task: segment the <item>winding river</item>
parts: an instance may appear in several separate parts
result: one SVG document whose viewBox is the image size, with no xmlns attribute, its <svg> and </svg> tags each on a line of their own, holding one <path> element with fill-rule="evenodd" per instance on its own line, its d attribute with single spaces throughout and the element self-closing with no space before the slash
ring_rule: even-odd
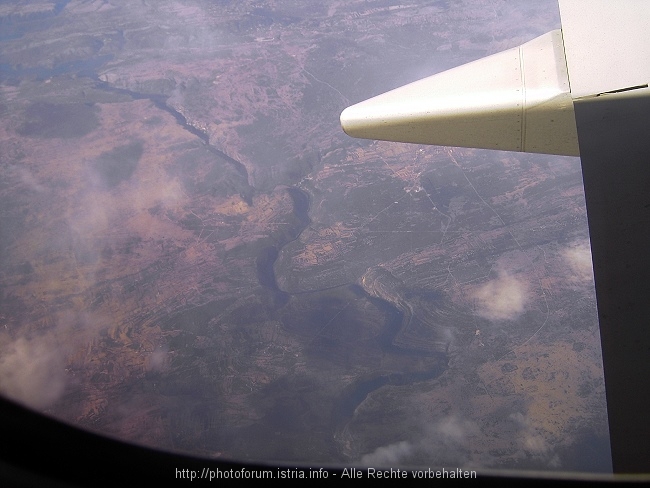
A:
<svg viewBox="0 0 650 488">
<path fill-rule="evenodd" d="M 424 371 L 379 373 L 375 376 L 360 379 L 343 391 L 335 403 L 332 415 L 333 428 L 340 432 L 353 417 L 355 411 L 368 395 L 386 385 L 406 385 L 436 378 L 447 369 L 447 357 L 444 347 L 424 348 L 416 347 L 399 340 L 400 335 L 408 328 L 418 313 L 416 306 L 405 297 L 404 287 L 392 274 L 380 267 L 373 267 L 361 278 L 359 284 L 344 285 L 362 293 L 384 311 L 387 319 L 380 337 L 380 345 L 386 353 L 432 358 L 434 366 Z M 149 100 L 158 108 L 172 115 L 180 126 L 203 141 L 209 151 L 233 166 L 246 182 L 243 198 L 252 206 L 255 188 L 250 185 L 246 166 L 210 144 L 208 134 L 190 123 L 182 113 L 167 104 L 168 97 L 162 94 L 144 93 L 112 86 L 98 77 L 97 71 L 112 56 L 98 56 L 91 59 L 59 65 L 51 69 L 35 68 L 11 73 L 20 76 L 37 76 L 42 79 L 67 73 L 74 73 L 91 78 L 99 90 L 127 96 L 134 100 Z M 270 306 L 276 311 L 288 304 L 291 295 L 280 288 L 276 278 L 275 262 L 285 246 L 299 237 L 302 232 L 311 222 L 309 217 L 310 195 L 298 187 L 288 187 L 287 191 L 293 202 L 295 226 L 283 235 L 283 240 L 261 250 L 256 257 L 256 271 L 259 284 L 274 296 Z M 202 313 L 210 315 L 216 312 L 209 304 L 201 308 Z M 316 290 L 302 293 L 320 294 L 332 289 Z"/>
</svg>

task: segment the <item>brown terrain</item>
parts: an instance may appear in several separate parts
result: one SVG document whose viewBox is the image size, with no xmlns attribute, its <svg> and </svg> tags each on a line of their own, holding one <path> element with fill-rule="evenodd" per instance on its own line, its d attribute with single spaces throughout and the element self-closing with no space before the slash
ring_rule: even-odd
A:
<svg viewBox="0 0 650 488">
<path fill-rule="evenodd" d="M 309 463 L 349 463 L 561 469 L 607 469 L 607 423 L 597 318 L 579 159 L 353 140 L 341 132 L 337 116 L 345 106 L 416 78 L 516 45 L 559 25 L 555 2 L 521 6 L 486 1 L 397 3 L 392 1 L 260 2 L 75 0 L 13 3 L 0 5 L 0 317 L 0 392 L 65 421 L 137 443 L 213 457 Z"/>
</svg>

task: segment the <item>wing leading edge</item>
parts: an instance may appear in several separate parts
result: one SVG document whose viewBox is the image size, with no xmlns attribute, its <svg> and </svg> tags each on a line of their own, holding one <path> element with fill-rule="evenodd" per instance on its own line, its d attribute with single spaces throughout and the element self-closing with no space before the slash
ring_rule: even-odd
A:
<svg viewBox="0 0 650 488">
<path fill-rule="evenodd" d="M 522 45 L 412 83 L 347 108 L 341 115 L 341 124 L 347 134 L 356 137 L 415 143 L 569 155 L 578 155 L 578 144 L 561 31 L 555 30 Z"/>
<path fill-rule="evenodd" d="M 562 30 L 550 32 L 518 47 L 426 78 L 347 108 L 341 115 L 342 128 L 351 136 L 392 141 L 581 156 L 600 326 L 613 463 L 615 473 L 650 473 L 650 133 L 650 37 L 650 8 L 645 0 L 560 0 Z"/>
</svg>

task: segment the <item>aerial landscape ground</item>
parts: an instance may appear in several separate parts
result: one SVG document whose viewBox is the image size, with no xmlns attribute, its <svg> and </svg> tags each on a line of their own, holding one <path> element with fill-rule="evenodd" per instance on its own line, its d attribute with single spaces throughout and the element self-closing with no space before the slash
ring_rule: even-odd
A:
<svg viewBox="0 0 650 488">
<path fill-rule="evenodd" d="M 168 0 L 136 3 L 124 0 L 0 2 L 0 393 L 49 415 L 103 434 L 155 447 L 218 458 L 299 463 L 611 471 L 600 343 L 580 162 L 578 158 L 353 140 L 341 132 L 338 116 L 346 106 L 418 78 L 515 46 L 560 25 L 556 2 L 430 1 L 401 4 L 391 0 L 338 2 Z"/>
</svg>

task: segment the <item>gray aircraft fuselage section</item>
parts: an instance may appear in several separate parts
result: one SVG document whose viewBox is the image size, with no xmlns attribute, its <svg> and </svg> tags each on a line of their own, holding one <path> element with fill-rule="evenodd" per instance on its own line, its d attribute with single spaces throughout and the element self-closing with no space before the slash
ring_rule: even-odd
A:
<svg viewBox="0 0 650 488">
<path fill-rule="evenodd" d="M 574 101 L 574 108 L 579 140 L 597 298 L 614 473 L 650 472 L 650 169 L 650 97 L 605 96 Z"/>
</svg>

